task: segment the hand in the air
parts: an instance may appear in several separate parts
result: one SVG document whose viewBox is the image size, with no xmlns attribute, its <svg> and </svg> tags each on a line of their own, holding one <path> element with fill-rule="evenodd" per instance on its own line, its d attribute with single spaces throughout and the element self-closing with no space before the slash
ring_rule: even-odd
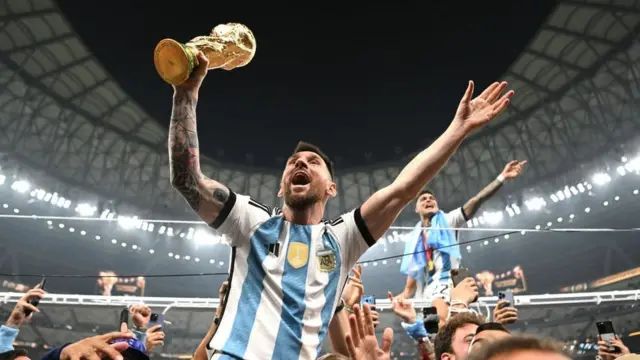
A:
<svg viewBox="0 0 640 360">
<path fill-rule="evenodd" d="M 375 334 L 372 315 L 369 305 L 365 303 L 364 308 L 364 315 L 359 305 L 354 305 L 354 314 L 349 316 L 350 333 L 346 335 L 347 348 L 351 359 L 356 360 L 385 360 L 390 359 L 391 352 L 391 348 L 393 341 L 393 331 L 390 327 L 385 329 L 382 340 L 382 348 L 380 348 Z"/>
<path fill-rule="evenodd" d="M 505 167 L 502 173 L 500 174 L 506 179 L 512 179 L 520 175 L 524 166 L 527 164 L 527 160 L 521 161 L 513 160 L 515 161 L 510 161 Z"/>
<path fill-rule="evenodd" d="M 197 55 L 197 60 L 198 64 L 193 70 L 188 79 L 183 83 L 174 87 L 174 91 L 179 91 L 198 92 L 201 85 L 203 81 L 207 74 L 209 61 L 203 52 L 199 52 Z"/>
<path fill-rule="evenodd" d="M 617 335 L 615 339 L 608 341 L 603 341 L 598 335 L 598 341 L 597 343 L 599 348 L 598 355 L 604 360 L 610 360 L 615 359 L 624 355 L 627 355 L 631 353 L 628 347 L 627 348 Z M 609 352 L 609 346 L 613 346 L 619 348 L 620 352 Z"/>
<path fill-rule="evenodd" d="M 407 300 L 401 297 L 394 298 L 391 292 L 388 292 L 388 297 L 391 303 L 392 309 L 397 316 L 401 318 L 404 322 L 408 324 L 412 324 L 416 322 L 417 316 L 416 312 L 411 302 L 411 300 Z"/>
<path fill-rule="evenodd" d="M 351 269 L 352 275 L 349 276 L 349 280 L 343 290 L 342 297 L 343 301 L 347 306 L 352 307 L 357 304 L 360 304 L 361 299 L 363 295 L 363 287 L 361 279 L 362 277 L 362 265 L 358 263 L 358 265 Z"/>
<path fill-rule="evenodd" d="M 46 294 L 46 292 L 38 287 L 40 286 L 38 284 L 36 287 L 30 290 L 18 301 L 8 319 L 6 323 L 8 327 L 16 328 L 16 329 L 23 325 L 26 320 L 30 319 L 33 313 L 39 312 L 37 307 L 29 303 L 30 300 L 35 299 L 42 300 Z"/>
<path fill-rule="evenodd" d="M 120 342 L 109 344 L 118 339 L 129 339 L 133 337 L 133 333 L 119 332 L 113 332 L 106 334 L 87 338 L 67 346 L 63 349 L 60 355 L 60 360 L 89 360 L 110 358 L 112 360 L 123 360 L 121 353 L 130 347 L 127 342 Z"/>
<path fill-rule="evenodd" d="M 147 350 L 147 354 L 151 354 L 157 346 L 161 346 L 164 345 L 165 334 L 162 330 L 162 325 L 155 325 L 146 331 L 145 347 Z"/>
<path fill-rule="evenodd" d="M 507 307 L 509 301 L 502 300 L 497 303 L 495 308 L 493 317 L 494 321 L 503 325 L 513 324 L 517 321 L 518 317 L 518 310 L 514 307 L 511 306 Z"/>
<path fill-rule="evenodd" d="M 470 278 L 466 278 L 453 288 L 450 296 L 452 301 L 455 300 L 460 301 L 468 305 L 472 304 L 473 302 L 477 301 L 479 295 L 478 290 L 477 284 L 473 278 L 469 277 Z"/>
<path fill-rule="evenodd" d="M 134 325 L 136 329 L 146 329 L 149 323 L 152 312 L 150 308 L 146 305 L 139 304 L 141 305 L 132 305 L 129 311 L 132 316 L 132 320 Z"/>
<path fill-rule="evenodd" d="M 472 99 L 474 88 L 474 84 L 471 80 L 458 108 L 454 120 L 468 132 L 485 125 L 495 118 L 506 109 L 510 102 L 510 98 L 515 94 L 513 90 L 509 91 L 501 97 L 500 96 L 507 86 L 507 82 L 496 82 L 492 84 L 477 97 Z"/>
</svg>

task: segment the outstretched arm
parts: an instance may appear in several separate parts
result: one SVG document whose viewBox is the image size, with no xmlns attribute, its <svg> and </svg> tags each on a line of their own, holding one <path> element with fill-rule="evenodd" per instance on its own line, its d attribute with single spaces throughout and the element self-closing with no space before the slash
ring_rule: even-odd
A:
<svg viewBox="0 0 640 360">
<path fill-rule="evenodd" d="M 169 149 L 170 177 L 172 186 L 179 191 L 191 207 L 206 223 L 210 224 L 214 222 L 229 197 L 229 191 L 225 186 L 203 175 L 200 168 L 200 158 L 196 119 L 196 109 L 199 87 L 206 73 L 207 58 L 199 54 L 198 59 L 200 65 L 196 68 L 187 82 L 175 88 L 169 134 Z"/>
<path fill-rule="evenodd" d="M 523 167 L 528 162 L 515 160 L 508 163 L 502 173 L 494 180 L 490 183 L 477 194 L 466 202 L 463 207 L 464 214 L 469 218 L 473 217 L 482 204 L 498 192 L 503 185 L 504 181 L 512 179 L 518 176 L 521 172 Z"/>
<path fill-rule="evenodd" d="M 445 164 L 462 142 L 467 135 L 477 128 L 483 126 L 496 117 L 507 107 L 510 97 L 514 94 L 512 90 L 500 98 L 500 96 L 506 87 L 506 82 L 492 84 L 479 96 L 472 100 L 473 86 L 471 81 L 461 101 L 454 119 L 448 129 L 430 146 L 415 157 L 400 173 L 393 183 L 372 195 L 362 206 L 361 210 L 362 216 L 371 234 L 375 239 L 379 239 L 393 223 L 400 212 L 437 173 Z"/>
</svg>

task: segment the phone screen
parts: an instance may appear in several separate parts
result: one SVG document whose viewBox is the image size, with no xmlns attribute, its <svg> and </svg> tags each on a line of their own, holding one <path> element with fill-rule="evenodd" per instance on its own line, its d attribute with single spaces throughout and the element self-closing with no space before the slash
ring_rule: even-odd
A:
<svg viewBox="0 0 640 360">
<path fill-rule="evenodd" d="M 437 314 L 437 309 L 434 307 L 427 308 L 423 308 L 423 312 L 424 324 L 426 330 L 428 334 L 437 334 L 439 327 L 439 320 Z"/>
<path fill-rule="evenodd" d="M 602 321 L 596 323 L 597 329 L 599 334 L 602 341 L 608 342 L 616 338 L 616 334 L 613 325 L 611 321 Z M 616 347 L 609 345 L 609 351 L 618 352 L 621 350 Z"/>
<path fill-rule="evenodd" d="M 375 297 L 373 296 L 364 296 L 362 299 L 362 304 L 369 304 L 371 307 L 375 308 Z"/>
</svg>

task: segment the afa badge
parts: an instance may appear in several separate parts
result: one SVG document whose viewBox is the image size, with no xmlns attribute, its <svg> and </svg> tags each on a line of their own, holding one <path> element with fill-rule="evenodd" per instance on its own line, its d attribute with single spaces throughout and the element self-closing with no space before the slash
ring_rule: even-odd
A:
<svg viewBox="0 0 640 360">
<path fill-rule="evenodd" d="M 308 261 L 308 255 L 309 249 L 307 244 L 295 242 L 291 242 L 289 245 L 287 255 L 287 260 L 292 267 L 296 269 L 300 268 L 306 265 Z"/>
<path fill-rule="evenodd" d="M 322 250 L 317 252 L 317 258 L 319 269 L 324 272 L 330 272 L 335 270 L 337 265 L 336 256 L 335 252 L 331 250 Z"/>
</svg>

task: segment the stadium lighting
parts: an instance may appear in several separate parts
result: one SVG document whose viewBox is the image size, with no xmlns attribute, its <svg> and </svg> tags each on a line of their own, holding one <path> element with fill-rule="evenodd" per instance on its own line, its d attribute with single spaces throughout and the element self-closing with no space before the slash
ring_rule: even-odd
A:
<svg viewBox="0 0 640 360">
<path fill-rule="evenodd" d="M 592 180 L 594 184 L 599 185 L 604 185 L 610 182 L 611 181 L 611 177 L 606 173 L 597 173 L 593 175 Z"/>
<path fill-rule="evenodd" d="M 218 244 L 220 243 L 220 236 L 216 235 L 211 232 L 204 229 L 199 229 L 194 232 L 193 238 L 197 246 L 208 246 Z"/>
<path fill-rule="evenodd" d="M 491 212 L 485 212 L 487 211 L 483 212 L 483 216 L 487 223 L 491 225 L 499 224 L 503 219 L 503 214 L 501 211 Z"/>
<path fill-rule="evenodd" d="M 25 193 L 29 190 L 31 186 L 30 183 L 24 180 L 16 180 L 11 186 L 11 188 L 15 191 L 19 193 Z"/>
<path fill-rule="evenodd" d="M 525 205 L 529 211 L 538 211 L 542 209 L 542 208 L 546 206 L 546 202 L 543 198 L 539 197 L 535 197 L 525 201 Z M 551 195 L 552 201 L 555 195 Z"/>
<path fill-rule="evenodd" d="M 81 203 L 76 206 L 75 210 L 79 215 L 84 216 L 88 216 L 86 217 L 92 216 L 96 213 L 97 209 L 96 207 L 91 205 L 87 203 Z"/>
</svg>

